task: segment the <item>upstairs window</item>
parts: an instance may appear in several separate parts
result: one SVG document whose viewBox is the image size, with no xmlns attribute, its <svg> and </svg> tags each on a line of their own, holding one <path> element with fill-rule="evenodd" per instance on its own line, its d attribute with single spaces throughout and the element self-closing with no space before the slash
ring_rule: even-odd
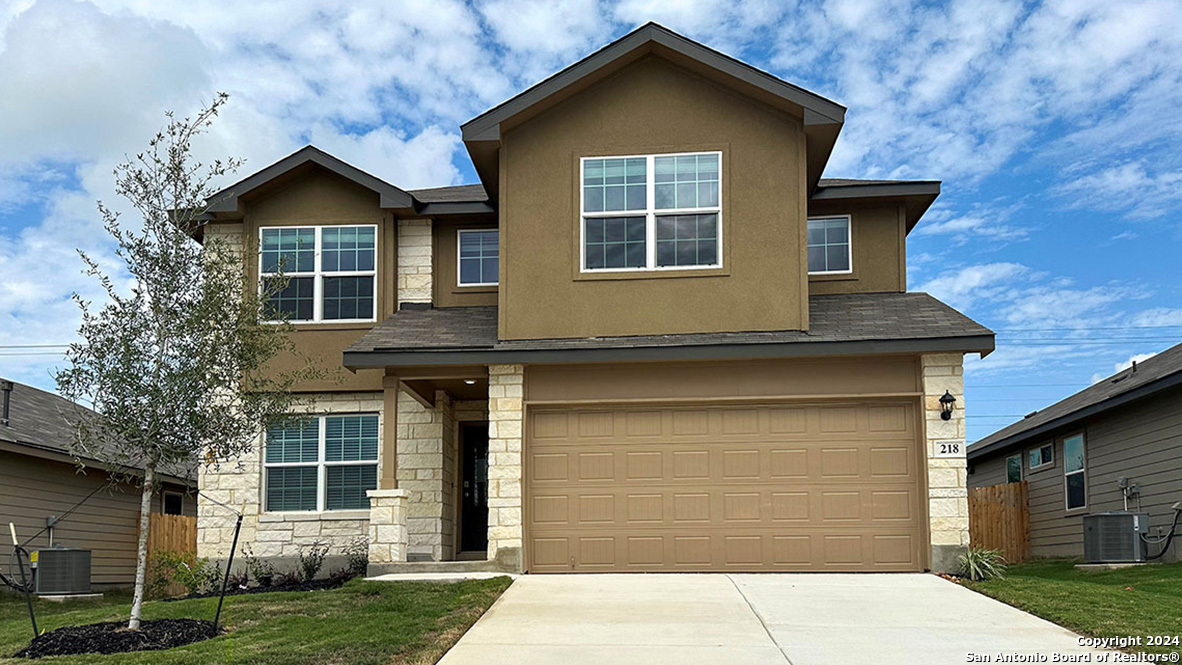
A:
<svg viewBox="0 0 1182 665">
<path fill-rule="evenodd" d="M 356 321 L 376 321 L 376 226 L 333 226 L 312 227 L 267 227 L 260 229 L 260 283 L 265 285 L 281 272 L 287 280 L 286 286 L 270 297 L 268 304 L 277 318 L 284 318 L 293 322 Z"/>
<path fill-rule="evenodd" d="M 851 221 L 850 216 L 834 216 L 808 219 L 807 239 L 808 269 L 809 274 L 848 274 L 852 272 L 850 229 Z"/>
<path fill-rule="evenodd" d="M 463 286 L 489 286 L 498 284 L 499 260 L 499 234 L 497 229 L 483 229 L 479 230 L 458 230 L 458 285 Z"/>
<path fill-rule="evenodd" d="M 1022 467 L 1021 454 L 1007 457 L 1005 461 L 1006 465 L 1007 483 L 1021 482 L 1022 478 Z"/>
<path fill-rule="evenodd" d="M 582 182 L 582 271 L 637 271 L 720 267 L 721 215 L 721 152 L 696 153 L 596 158 L 585 158 L 581 160 Z"/>
<path fill-rule="evenodd" d="M 264 447 L 265 489 L 265 510 L 269 512 L 304 511 L 367 510 L 370 504 L 365 492 L 377 487 L 378 431 L 378 416 L 371 413 L 312 417 L 268 428 Z"/>
</svg>

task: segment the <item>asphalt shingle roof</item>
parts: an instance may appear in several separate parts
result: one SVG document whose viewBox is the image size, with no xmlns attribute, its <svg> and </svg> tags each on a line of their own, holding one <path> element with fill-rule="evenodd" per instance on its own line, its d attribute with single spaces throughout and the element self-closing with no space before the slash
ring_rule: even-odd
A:
<svg viewBox="0 0 1182 665">
<path fill-rule="evenodd" d="M 467 184 L 465 185 L 451 186 L 409 190 L 410 194 L 418 201 L 424 203 L 478 202 L 484 202 L 489 199 L 482 184 Z"/>
<path fill-rule="evenodd" d="M 74 440 L 75 424 L 84 419 L 88 420 L 100 418 L 99 414 L 88 408 L 49 392 L 13 381 L 13 389 L 10 406 L 10 426 L 0 425 L 0 441 L 6 441 L 20 445 L 68 455 L 73 455 L 71 448 Z M 161 468 L 162 472 L 181 478 L 195 477 L 193 468 L 175 467 Z M 118 445 L 114 441 L 108 445 Z"/>
<path fill-rule="evenodd" d="M 969 456 L 980 455 L 987 450 L 999 450 L 1021 441 L 1025 433 L 1063 418 L 1069 419 L 1055 426 L 1067 425 L 1074 421 L 1069 418 L 1088 408 L 1101 405 L 1107 401 L 1142 387 L 1182 373 L 1182 344 L 1178 344 L 1129 368 L 1113 375 L 994 433 L 972 444 L 968 450 Z"/>
<path fill-rule="evenodd" d="M 992 335 L 991 331 L 925 293 L 876 293 L 862 294 L 819 295 L 810 297 L 810 331 L 732 332 L 559 339 L 497 340 L 497 307 L 471 307 L 400 311 L 387 319 L 346 349 L 346 353 L 430 350 L 567 350 L 734 344 L 838 342 L 880 340 L 901 340 Z"/>
</svg>

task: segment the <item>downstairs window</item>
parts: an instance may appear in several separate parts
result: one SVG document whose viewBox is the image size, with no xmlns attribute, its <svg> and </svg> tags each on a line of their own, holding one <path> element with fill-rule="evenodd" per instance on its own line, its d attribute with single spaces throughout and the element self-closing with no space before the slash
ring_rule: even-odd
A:
<svg viewBox="0 0 1182 665">
<path fill-rule="evenodd" d="M 374 414 L 313 416 L 267 429 L 264 447 L 265 491 L 265 510 L 269 512 L 355 510 L 367 510 L 370 504 L 365 491 L 377 488 L 378 432 L 378 416 Z"/>
</svg>

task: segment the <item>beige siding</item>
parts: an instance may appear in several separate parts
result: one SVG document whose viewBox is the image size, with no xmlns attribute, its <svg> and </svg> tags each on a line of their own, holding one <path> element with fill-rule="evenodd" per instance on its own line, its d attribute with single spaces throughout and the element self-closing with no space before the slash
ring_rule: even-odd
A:
<svg viewBox="0 0 1182 665">
<path fill-rule="evenodd" d="M 1176 389 L 1060 432 L 1053 437 L 1055 449 L 1053 465 L 1030 471 L 1026 452 L 1053 440 L 1045 439 L 1022 449 L 1024 478 L 1028 481 L 1032 552 L 1035 557 L 1069 556 L 1078 557 L 1083 554 L 1083 514 L 1124 510 L 1124 501 L 1116 480 L 1123 476 L 1138 484 L 1141 491 L 1140 506 L 1135 498 L 1129 503 L 1129 509 L 1149 514 L 1151 526 L 1167 529 L 1173 516 L 1169 506 L 1182 499 L 1182 390 Z M 1065 510 L 1062 438 L 1083 430 L 1086 444 L 1087 508 L 1069 512 Z M 1005 482 L 1005 459 L 1012 451 L 976 463 L 969 483 L 972 488 Z M 1176 538 L 1166 560 L 1178 560 L 1182 551 L 1182 538 Z"/>
<path fill-rule="evenodd" d="M 0 524 L 15 523 L 21 541 L 44 528 L 48 516 L 61 515 L 106 481 L 106 475 L 92 469 L 82 476 L 71 463 L 45 460 L 0 450 Z M 134 488 L 125 485 L 100 491 L 78 508 L 54 530 L 54 544 L 92 549 L 92 583 L 97 584 L 129 585 L 134 579 L 139 494 Z M 41 535 L 29 544 L 30 549 L 49 546 L 47 535 Z M 195 501 L 191 495 L 185 497 L 185 514 L 195 515 Z M 159 499 L 154 508 L 159 511 Z"/>
</svg>

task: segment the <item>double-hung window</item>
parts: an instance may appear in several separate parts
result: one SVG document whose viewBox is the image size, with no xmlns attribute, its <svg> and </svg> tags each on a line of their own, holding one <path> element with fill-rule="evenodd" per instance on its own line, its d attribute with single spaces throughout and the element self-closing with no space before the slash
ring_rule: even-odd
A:
<svg viewBox="0 0 1182 665">
<path fill-rule="evenodd" d="M 807 219 L 807 256 L 809 274 L 848 274 L 852 272 L 851 236 L 850 229 L 852 219 L 848 216 L 832 216 Z"/>
<path fill-rule="evenodd" d="M 276 319 L 283 318 L 292 322 L 371 321 L 376 320 L 376 226 L 335 226 L 265 227 L 260 230 L 260 272 L 262 286 L 282 274 L 287 281 L 285 287 L 269 296 L 268 304 Z"/>
<path fill-rule="evenodd" d="M 303 511 L 362 510 L 370 508 L 366 491 L 377 488 L 378 432 L 378 416 L 373 414 L 311 416 L 272 427 L 267 430 L 264 447 L 265 489 L 265 510 L 269 512 Z"/>
<path fill-rule="evenodd" d="M 1085 441 L 1082 433 L 1064 438 L 1063 443 L 1064 476 L 1065 488 L 1065 506 L 1067 510 L 1083 508 L 1087 506 L 1086 478 Z"/>
<path fill-rule="evenodd" d="M 581 268 L 583 272 L 663 270 L 719 267 L 721 263 L 721 152 L 585 158 L 581 159 Z"/>
<path fill-rule="evenodd" d="M 477 230 L 461 230 L 457 231 L 458 249 L 458 285 L 463 286 L 490 286 L 498 284 L 499 260 L 499 234 L 497 229 L 479 229 Z"/>
<path fill-rule="evenodd" d="M 1021 482 L 1022 478 L 1022 463 L 1021 454 L 1008 456 L 1005 461 L 1006 469 L 1007 483 Z"/>
</svg>

